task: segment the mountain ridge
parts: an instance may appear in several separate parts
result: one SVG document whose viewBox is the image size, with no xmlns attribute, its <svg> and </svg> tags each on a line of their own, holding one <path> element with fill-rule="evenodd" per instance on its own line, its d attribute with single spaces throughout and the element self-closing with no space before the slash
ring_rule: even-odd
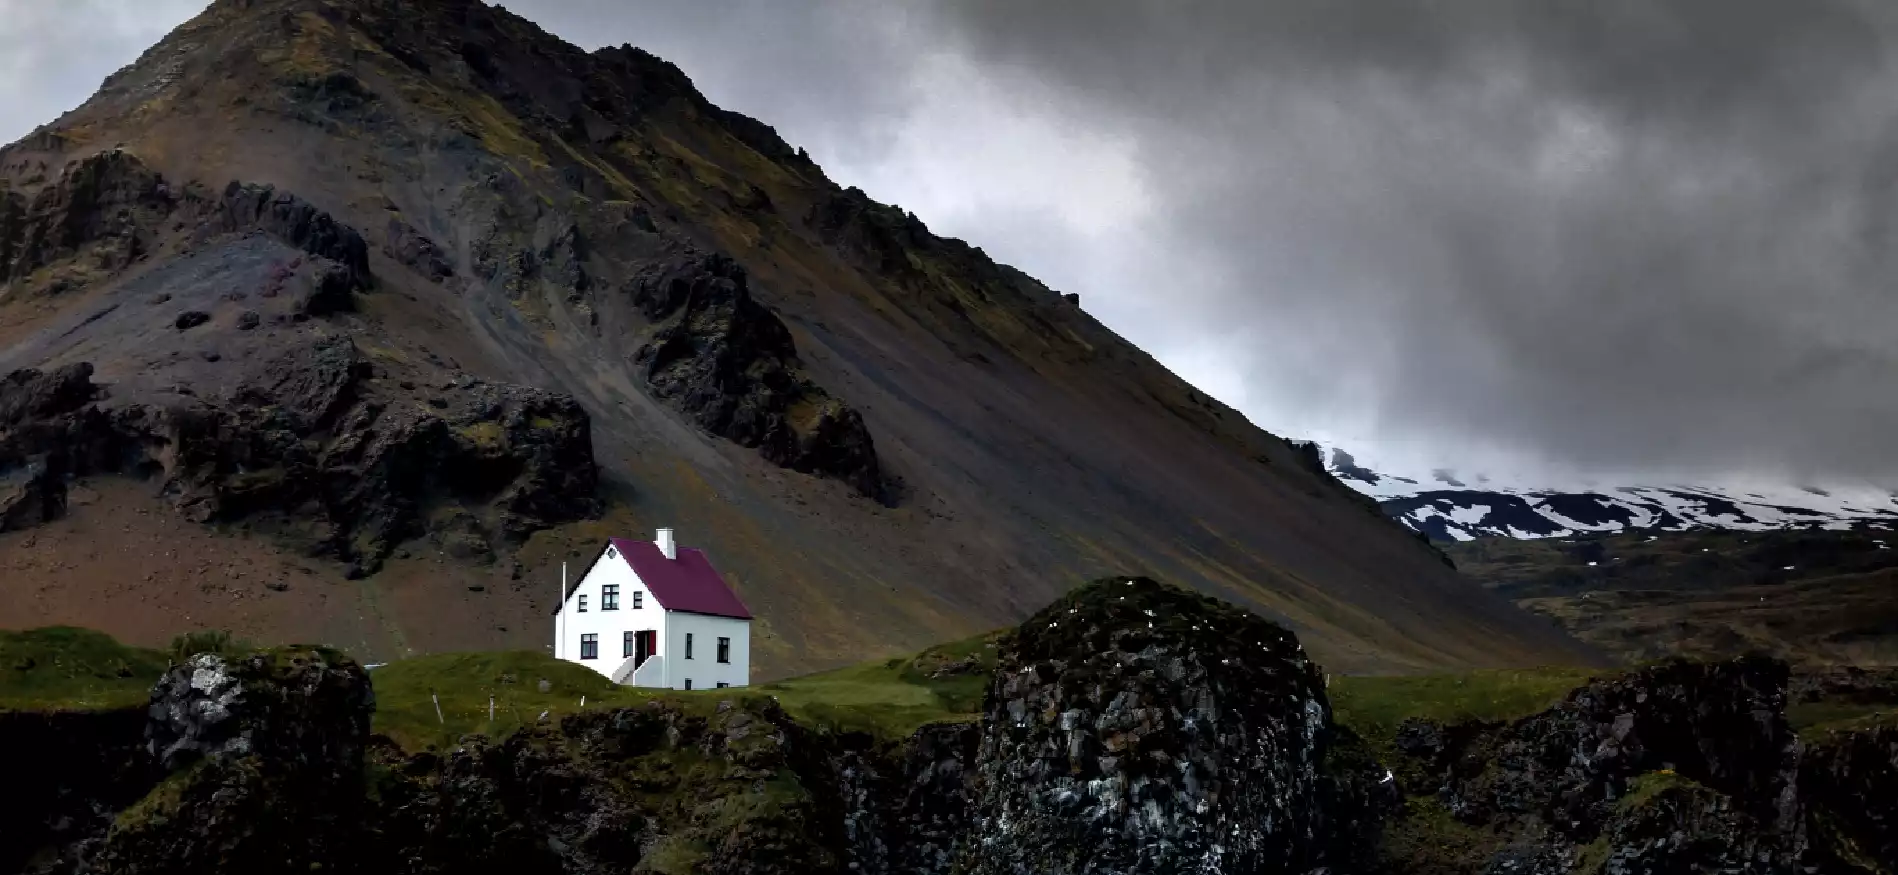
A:
<svg viewBox="0 0 1898 875">
<path fill-rule="evenodd" d="M 347 427 L 310 419 L 257 459 L 269 470 L 315 471 L 266 488 L 263 516 L 234 509 L 207 522 L 228 533 L 205 561 L 231 583 L 149 584 L 137 592 L 172 622 L 258 624 L 260 637 L 330 640 L 371 656 L 467 647 L 538 646 L 559 563 L 601 538 L 670 525 L 711 553 L 760 617 L 756 649 L 781 674 L 851 662 L 1011 623 L 1079 579 L 1135 571 L 1167 576 L 1287 622 L 1336 670 L 1385 671 L 1597 658 L 1549 626 L 1460 580 L 1291 445 L 1192 388 L 1058 293 L 963 242 L 935 237 L 915 216 L 838 185 L 764 123 L 711 106 L 678 68 L 630 46 L 583 52 L 507 11 L 469 0 L 219 0 L 107 81 L 95 98 L 0 153 L 0 241 L 68 228 L 84 231 L 7 282 L 0 300 L 0 371 L 89 363 L 108 406 L 157 402 L 235 411 L 238 391 L 281 349 L 346 336 L 365 364 L 335 386 L 365 400 Z M 587 415 L 592 461 L 565 460 L 562 476 L 597 464 L 599 513 L 524 531 L 500 525 L 501 506 L 407 466 L 393 480 L 355 480 L 357 449 L 389 411 L 416 411 L 423 448 L 443 440 L 496 466 L 523 466 L 533 441 L 493 440 L 496 411 L 461 406 L 470 386 L 512 386 L 569 396 Z M 323 312 L 258 312 L 284 285 L 317 281 L 280 241 L 119 208 L 127 190 L 76 185 L 71 173 L 99 154 L 129 155 L 167 190 L 257 190 L 297 199 L 364 238 L 367 276 Z M 345 543 L 318 531 L 320 549 L 363 564 L 354 581 L 265 535 L 309 521 L 299 502 L 363 482 L 399 524 L 373 543 Z M 57 579 L 37 565 L 19 572 L 12 607 L 28 625 L 72 620 L 118 632 L 133 620 L 91 617 L 55 596 Z M 75 500 L 72 518 L 0 538 L 37 539 L 73 558 L 61 575 L 109 573 L 86 529 L 103 512 Z M 161 452 L 81 476 L 80 488 L 118 494 L 115 477 L 158 477 L 159 514 L 179 475 Z M 212 488 L 257 495 L 246 457 L 225 442 Z M 177 563 L 157 562 L 146 580 L 174 580 Z M 236 614 L 222 600 L 265 607 Z"/>
<path fill-rule="evenodd" d="M 1790 482 L 1733 484 L 1652 482 L 1600 483 L 1462 475 L 1452 469 L 1436 468 L 1425 474 L 1385 471 L 1363 464 L 1346 449 L 1313 447 L 1336 479 L 1379 504 L 1382 511 L 1408 528 L 1439 541 L 1464 541 L 1484 537 L 1538 538 L 1633 532 L 1677 532 L 1707 529 L 1766 531 L 1807 529 L 1844 530 L 1885 530 L 1898 523 L 1898 492 L 1867 484 L 1821 487 Z"/>
</svg>

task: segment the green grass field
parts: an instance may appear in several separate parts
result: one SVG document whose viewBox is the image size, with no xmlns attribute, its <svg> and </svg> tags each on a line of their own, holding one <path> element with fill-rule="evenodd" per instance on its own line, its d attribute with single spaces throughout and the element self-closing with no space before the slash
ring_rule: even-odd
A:
<svg viewBox="0 0 1898 875">
<path fill-rule="evenodd" d="M 148 701 L 150 689 L 170 663 L 166 653 L 123 645 L 103 633 L 71 627 L 52 627 L 20 632 L 0 631 L 0 710 L 89 710 L 141 706 Z"/>
<path fill-rule="evenodd" d="M 1336 722 L 1354 729 L 1382 755 L 1387 755 L 1398 726 L 1407 718 L 1429 719 L 1446 725 L 1472 721 L 1505 721 L 1528 716 L 1560 703 L 1567 693 L 1604 672 L 1591 669 L 1552 667 L 1520 670 L 1482 670 L 1460 675 L 1369 677 L 1333 677 L 1328 691 Z"/>
</svg>

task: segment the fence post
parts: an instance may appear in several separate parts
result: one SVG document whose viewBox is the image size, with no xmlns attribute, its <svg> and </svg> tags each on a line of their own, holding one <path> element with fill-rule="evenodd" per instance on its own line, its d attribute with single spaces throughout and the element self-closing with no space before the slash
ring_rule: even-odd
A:
<svg viewBox="0 0 1898 875">
<path fill-rule="evenodd" d="M 431 689 L 431 698 L 438 717 L 438 722 L 445 726 L 445 719 L 442 712 L 437 693 Z"/>
<path fill-rule="evenodd" d="M 495 705 L 493 696 L 491 696 L 489 706 L 488 719 L 489 723 L 492 723 L 494 719 L 494 713 Z"/>
</svg>

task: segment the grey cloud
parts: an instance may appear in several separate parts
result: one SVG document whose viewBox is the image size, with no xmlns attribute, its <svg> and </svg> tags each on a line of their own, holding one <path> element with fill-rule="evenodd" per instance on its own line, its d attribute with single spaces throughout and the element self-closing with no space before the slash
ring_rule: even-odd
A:
<svg viewBox="0 0 1898 875">
<path fill-rule="evenodd" d="M 0 142 L 10 142 L 80 104 L 95 90 L 105 75 L 135 59 L 141 51 L 208 4 L 206 0 L 142 0 L 136 4 L 119 0 L 0 0 Z"/>
<path fill-rule="evenodd" d="M 1244 378 L 1260 424 L 1350 431 L 1438 446 L 1448 462 L 1484 443 L 1572 465 L 1707 473 L 1767 469 L 1812 475 L 1892 477 L 1898 462 L 1877 438 L 1898 424 L 1891 342 L 1898 334 L 1898 299 L 1893 296 L 1894 75 L 1885 47 L 1895 30 L 1884 8 L 1853 3 L 1615 2 L 1560 3 L 1078 2 L 950 1 L 936 6 L 949 39 L 991 68 L 1067 95 L 1108 126 L 1137 136 L 1174 256 L 1222 266 L 1211 285 L 1169 291 L 1183 324 L 1249 326 L 1254 340 Z"/>
</svg>

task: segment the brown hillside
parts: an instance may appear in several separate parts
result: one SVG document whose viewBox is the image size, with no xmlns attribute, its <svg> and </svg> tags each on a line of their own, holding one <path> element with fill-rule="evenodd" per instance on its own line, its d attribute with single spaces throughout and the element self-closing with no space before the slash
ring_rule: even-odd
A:
<svg viewBox="0 0 1898 875">
<path fill-rule="evenodd" d="M 584 53 L 508 12 L 470 0 L 220 0 L 104 84 L 90 102 L 0 153 L 0 371 L 91 363 L 93 390 L 74 373 L 20 386 L 10 463 L 0 550 L 68 557 L 6 564 L 5 625 L 82 621 L 137 640 L 218 623 L 258 636 L 319 638 L 378 657 L 416 648 L 543 646 L 559 562 L 611 534 L 640 535 L 668 523 L 715 558 L 761 620 L 760 673 L 776 676 L 909 649 L 1018 621 L 1076 581 L 1139 572 L 1195 586 L 1286 620 L 1333 671 L 1387 671 L 1593 659 L 1550 625 L 1459 579 L 1436 555 L 1333 481 L 1306 455 L 1190 387 L 1057 293 L 962 242 L 933 236 L 916 217 L 840 187 L 764 123 L 711 106 L 676 67 L 629 46 Z M 89 560 L 104 539 L 182 538 L 170 513 L 219 536 L 197 556 L 150 553 L 150 581 L 126 583 L 124 563 Z M 295 604 L 224 612 L 202 597 L 198 559 L 246 573 L 230 605 Z M 88 574 L 147 590 L 134 608 L 98 607 Z M 264 586 L 288 564 L 317 569 L 282 592 Z M 129 496 L 109 507 L 60 494 L 72 477 L 91 495 Z"/>
</svg>

